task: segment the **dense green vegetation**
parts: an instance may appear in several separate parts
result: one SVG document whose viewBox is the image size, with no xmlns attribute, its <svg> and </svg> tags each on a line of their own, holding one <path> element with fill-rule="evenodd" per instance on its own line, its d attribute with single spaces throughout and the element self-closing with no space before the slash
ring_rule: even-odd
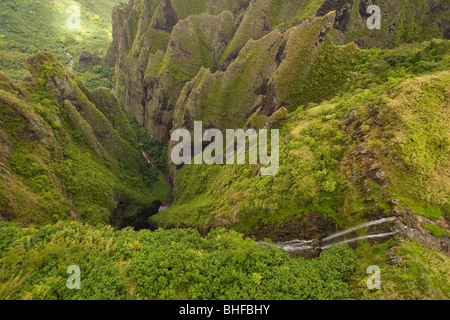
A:
<svg viewBox="0 0 450 320">
<path fill-rule="evenodd" d="M 202 238 L 195 229 L 148 230 L 134 231 L 130 227 L 117 232 L 109 227 L 96 228 L 76 222 L 62 222 L 38 229 L 21 227 L 13 223 L 0 222 L 0 299 L 345 299 L 354 298 L 377 299 L 449 299 L 449 258 L 442 253 L 424 248 L 413 242 L 404 241 L 399 245 L 393 246 L 396 255 L 402 259 L 398 264 L 389 264 L 386 253 L 393 244 L 393 240 L 380 244 L 372 245 L 363 241 L 355 252 L 345 245 L 332 247 L 313 260 L 293 259 L 285 251 L 269 246 L 259 246 L 251 239 L 245 239 L 238 233 L 217 228 Z M 382 290 L 367 290 L 367 265 L 380 265 L 382 277 Z M 69 290 L 66 286 L 67 268 L 72 265 L 80 266 L 81 273 L 81 290 Z"/>
<path fill-rule="evenodd" d="M 352 296 L 346 283 L 356 267 L 357 258 L 354 252 L 347 246 L 333 247 L 314 260 L 292 259 L 285 251 L 269 246 L 259 246 L 252 240 L 243 238 L 241 234 L 220 229 L 213 230 L 203 239 L 195 229 L 179 229 L 136 232 L 129 228 L 114 232 L 110 227 L 96 228 L 78 223 L 60 223 L 38 229 L 23 229 L 14 224 L 0 222 L 0 299 L 236 299 L 347 299 Z M 78 265 L 81 270 L 81 290 L 69 290 L 66 286 L 67 275 L 66 270 L 69 265 Z"/>
<path fill-rule="evenodd" d="M 173 206 L 152 218 L 162 225 L 174 226 L 184 224 L 195 226 L 220 224 L 231 225 L 242 231 L 248 231 L 257 227 L 259 221 L 278 224 L 291 215 L 300 217 L 312 210 L 334 219 L 340 226 L 350 226 L 359 221 L 367 210 L 381 208 L 386 214 L 390 214 L 390 199 L 398 198 L 417 213 L 434 219 L 449 212 L 449 179 L 438 174 L 448 167 L 449 141 L 445 138 L 448 128 L 446 102 L 448 98 L 446 90 L 450 84 L 448 72 L 450 51 L 449 41 L 436 40 L 421 44 L 404 46 L 390 50 L 371 49 L 358 51 L 352 60 L 347 61 L 352 71 L 342 64 L 333 64 L 339 71 L 330 68 L 328 62 L 333 60 L 340 50 L 332 45 L 320 55 L 317 69 L 310 72 L 308 87 L 323 93 L 321 75 L 330 70 L 333 76 L 344 75 L 345 81 L 330 81 L 326 87 L 335 94 L 331 100 L 323 101 L 309 97 L 309 103 L 288 114 L 279 126 L 283 142 L 280 148 L 280 170 L 276 176 L 259 177 L 259 166 L 229 165 L 186 165 L 178 172 L 176 183 L 176 198 Z M 381 181 L 371 175 L 365 159 L 356 160 L 351 153 L 361 146 L 377 155 L 377 160 L 372 160 L 369 167 L 375 163 L 383 163 L 382 169 L 391 183 L 384 189 L 385 180 Z M 349 114 L 353 109 L 354 119 L 349 124 Z M 401 159 L 401 167 L 395 162 L 394 158 Z"/>
<path fill-rule="evenodd" d="M 99 56 L 104 56 L 112 39 L 111 28 L 111 16 L 112 8 L 125 0 L 82 0 L 78 1 L 66 0 L 5 0 L 0 3 L 0 69 L 9 77 L 14 80 L 21 80 L 30 76 L 26 66 L 26 62 L 29 56 L 40 51 L 48 51 L 54 54 L 63 65 L 69 65 L 69 57 L 66 52 L 73 56 L 75 61 L 74 66 L 76 73 L 85 83 L 89 88 L 93 89 L 100 86 L 113 87 L 112 78 L 112 69 L 102 62 L 95 66 L 78 68 L 78 61 L 81 51 L 86 50 Z M 73 5 L 80 7 L 80 30 L 70 30 L 67 21 L 75 12 L 68 10 Z"/>
<path fill-rule="evenodd" d="M 168 161 L 167 146 L 163 143 L 150 137 L 147 130 L 143 127 L 139 125 L 135 119 L 129 116 L 127 117 L 134 132 L 138 140 L 140 147 L 148 153 L 154 161 L 156 169 L 166 173 L 169 171 L 168 166 Z"/>
<path fill-rule="evenodd" d="M 413 242 L 403 241 L 398 245 L 391 240 L 385 243 L 372 246 L 366 242 L 361 243 L 356 252 L 360 260 L 359 266 L 350 281 L 350 286 L 355 289 L 355 297 L 359 299 L 406 300 L 410 299 L 419 300 L 426 300 L 431 299 L 446 300 L 450 299 L 450 284 L 448 280 L 450 273 L 449 257 L 439 251 L 427 249 Z M 366 281 L 369 276 L 366 272 L 366 268 L 370 265 L 375 265 L 379 266 L 381 270 L 381 282 L 382 290 L 367 290 Z M 389 256 L 393 255 L 397 256 L 398 263 L 389 263 Z M 387 255 L 385 254 L 389 251 L 394 251 Z M 394 248 L 389 249 L 390 245 Z"/>
<path fill-rule="evenodd" d="M 155 174 L 145 175 L 151 168 L 142 155 L 136 138 L 125 116 L 119 107 L 115 98 L 108 89 L 98 89 L 92 92 L 85 88 L 75 77 L 71 78 L 50 54 L 39 53 L 30 60 L 30 68 L 37 80 L 33 83 L 25 82 L 13 83 L 1 73 L 0 92 L 1 140 L 7 149 L 0 156 L 1 162 L 7 170 L 0 180 L 0 213 L 25 225 L 41 225 L 71 218 L 97 224 L 118 223 L 122 218 L 132 217 L 157 205 L 156 200 L 165 201 L 168 195 L 168 186 Z"/>
<path fill-rule="evenodd" d="M 448 242 L 450 215 L 450 108 L 450 40 L 444 40 L 448 23 L 447 0 L 376 0 L 383 12 L 382 30 L 370 30 L 365 26 L 367 1 L 296 0 L 135 0 L 117 8 L 111 21 L 112 7 L 127 0 L 5 0 L 0 5 L 0 299 L 446 299 L 450 299 Z M 202 120 L 206 128 L 276 128 L 280 130 L 279 170 L 274 176 L 261 176 L 261 165 L 185 165 L 179 170 L 169 162 L 170 143 L 166 143 L 173 129 L 193 127 L 194 120 Z M 355 235 L 396 230 L 399 234 L 383 243 L 365 240 L 357 242 L 353 250 L 347 245 L 333 246 L 312 259 L 295 258 L 275 246 L 256 244 L 256 238 L 269 244 L 282 239 L 313 239 L 317 242 L 338 229 L 393 215 L 398 218 L 393 224 L 359 229 Z M 382 290 L 368 290 L 366 269 L 370 264 L 381 267 Z M 66 286 L 67 266 L 80 266 L 82 290 L 69 290 Z M 80 29 L 74 30 L 67 25 L 71 4 L 80 7 Z"/>
</svg>

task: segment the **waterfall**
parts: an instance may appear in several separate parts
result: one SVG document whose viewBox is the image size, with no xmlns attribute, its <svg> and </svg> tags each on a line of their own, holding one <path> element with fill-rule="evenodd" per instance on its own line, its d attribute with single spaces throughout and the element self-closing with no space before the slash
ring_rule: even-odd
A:
<svg viewBox="0 0 450 320">
<path fill-rule="evenodd" d="M 369 222 L 363 223 L 354 227 L 335 233 L 321 240 L 324 242 L 326 242 L 330 240 L 347 234 L 352 232 L 363 228 L 381 224 L 392 221 L 396 220 L 396 217 L 390 217 L 388 218 L 384 218 L 377 220 Z"/>
<path fill-rule="evenodd" d="M 360 224 L 342 231 L 337 232 L 322 239 L 302 240 L 297 239 L 281 242 L 272 243 L 262 242 L 257 242 L 258 245 L 268 245 L 277 247 L 290 253 L 311 250 L 325 250 L 334 245 L 338 245 L 346 243 L 354 242 L 365 239 L 373 239 L 389 237 L 398 233 L 398 231 L 384 233 L 380 233 L 356 237 L 350 239 L 339 241 L 335 241 L 339 238 L 360 229 L 382 224 L 396 220 L 396 217 L 388 217 Z M 331 243 L 325 245 L 321 245 L 330 241 Z"/>
<path fill-rule="evenodd" d="M 334 243 L 321 247 L 322 250 L 325 250 L 329 248 L 330 246 L 335 245 L 339 245 L 341 244 L 353 242 L 365 239 L 369 239 L 380 238 L 389 237 L 394 235 L 398 233 L 398 231 L 395 231 L 387 233 L 382 233 L 364 236 L 354 238 L 346 240 L 340 242 Z"/>
</svg>

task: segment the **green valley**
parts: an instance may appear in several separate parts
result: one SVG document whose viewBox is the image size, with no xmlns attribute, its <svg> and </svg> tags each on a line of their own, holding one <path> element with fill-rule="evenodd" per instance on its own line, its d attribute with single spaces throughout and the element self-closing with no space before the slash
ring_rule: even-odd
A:
<svg viewBox="0 0 450 320">
<path fill-rule="evenodd" d="M 449 300 L 450 288 L 450 2 L 444 0 L 80 0 L 6 0 L 0 2 L 0 300 L 378 300 Z M 203 122 L 200 138 L 210 130 L 223 131 L 240 129 L 258 132 L 278 130 L 280 140 L 264 149 L 280 162 L 275 174 L 263 174 L 264 162 L 250 164 L 251 137 L 244 138 L 246 164 L 174 163 L 172 154 L 180 140 L 174 139 L 174 132 L 194 133 L 197 121 Z M 193 158 L 200 157 L 219 141 L 217 135 L 188 146 Z M 81 271 L 81 290 L 70 289 L 68 267 Z M 220 145 L 213 153 L 238 149 L 239 141 Z M 372 276 L 370 269 L 381 273 L 381 283 Z M 378 29 L 369 22 L 380 18 Z"/>
</svg>

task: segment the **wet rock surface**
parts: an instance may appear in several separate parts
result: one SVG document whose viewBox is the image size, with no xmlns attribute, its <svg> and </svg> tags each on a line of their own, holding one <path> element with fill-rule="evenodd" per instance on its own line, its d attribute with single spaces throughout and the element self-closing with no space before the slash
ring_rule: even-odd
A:
<svg viewBox="0 0 450 320">
<path fill-rule="evenodd" d="M 270 238 L 274 241 L 289 241 L 293 239 L 320 239 L 336 231 L 336 225 L 333 219 L 324 217 L 322 213 L 311 212 L 304 218 L 300 217 L 298 218 L 290 217 L 280 226 L 273 225 L 269 223 L 259 223 L 259 227 L 251 231 L 246 235 L 253 237 L 257 240 L 262 240 L 266 238 Z"/>
<path fill-rule="evenodd" d="M 393 216 L 363 223 L 354 227 L 321 237 L 311 238 L 304 237 L 300 239 L 269 242 L 265 241 L 259 241 L 258 244 L 263 245 L 272 245 L 287 251 L 294 256 L 301 256 L 307 258 L 317 257 L 322 251 L 327 249 L 333 245 L 337 245 L 346 243 L 355 248 L 359 240 L 368 239 L 372 244 L 381 241 L 385 241 L 395 236 L 404 239 L 417 242 L 421 245 L 428 248 L 440 251 L 450 256 L 450 241 L 448 237 L 444 236 L 439 237 L 435 236 L 427 229 L 421 226 L 424 222 L 432 224 L 436 224 L 432 220 L 422 217 L 416 215 L 410 211 L 400 207 L 395 207 L 392 212 Z M 391 248 L 387 253 L 389 264 L 399 264 L 403 260 L 399 257 L 395 256 L 395 247 L 398 241 L 391 244 Z M 448 220 L 441 218 L 439 223 L 448 227 Z M 356 231 L 366 229 L 366 233 L 362 236 L 358 236 Z M 448 232 L 448 228 L 444 228 L 444 231 Z"/>
</svg>

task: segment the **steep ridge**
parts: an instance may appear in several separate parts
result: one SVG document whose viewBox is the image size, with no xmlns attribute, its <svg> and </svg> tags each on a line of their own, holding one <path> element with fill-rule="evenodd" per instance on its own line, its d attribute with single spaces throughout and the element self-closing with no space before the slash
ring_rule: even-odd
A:
<svg viewBox="0 0 450 320">
<path fill-rule="evenodd" d="M 176 102 L 177 92 L 181 91 L 183 84 L 195 76 L 201 67 L 205 67 L 211 70 L 217 70 L 219 59 L 234 31 L 233 15 L 229 11 L 225 11 L 219 15 L 213 16 L 206 13 L 196 16 L 191 16 L 181 21 L 174 27 L 166 53 L 163 58 L 160 50 L 153 57 L 162 56 L 155 61 L 150 59 L 144 81 L 148 84 L 145 105 L 146 110 L 151 118 L 150 122 L 157 124 L 154 126 L 147 126 L 151 135 L 155 136 L 163 141 L 167 139 L 173 117 L 173 112 Z"/>
<path fill-rule="evenodd" d="M 383 84 L 352 93 L 347 93 L 318 105 L 310 104 L 286 115 L 279 124 L 281 140 L 279 172 L 274 176 L 260 177 L 258 165 L 227 165 L 219 166 L 197 165 L 185 166 L 178 171 L 176 179 L 176 193 L 174 205 L 151 218 L 162 226 L 195 226 L 206 229 L 218 226 L 234 228 L 260 240 L 267 237 L 277 241 L 288 241 L 294 239 L 321 239 L 342 228 L 351 227 L 363 222 L 403 213 L 406 227 L 420 231 L 413 238 L 422 243 L 435 228 L 442 241 L 438 246 L 427 244 L 448 253 L 448 244 L 445 240 L 449 231 L 448 190 L 448 144 L 445 137 L 447 130 L 448 97 L 445 89 L 449 84 L 448 72 L 443 71 L 434 75 L 418 76 L 410 80 L 401 80 L 389 89 Z M 423 124 L 417 128 L 417 121 Z"/>
<path fill-rule="evenodd" d="M 233 21 L 247 6 L 249 2 L 196 0 L 189 4 L 181 1 L 169 0 L 156 1 L 136 0 L 115 8 L 113 15 L 113 42 L 108 53 L 108 62 L 116 67 L 117 93 L 118 99 L 128 113 L 136 118 L 140 124 L 145 125 L 153 136 L 167 142 L 168 133 L 172 126 L 173 110 L 177 97 L 184 83 L 196 74 L 202 63 L 217 61 L 235 28 Z M 194 63 L 185 69 L 186 53 Z M 192 42 L 183 35 L 196 35 Z M 163 76 L 155 83 L 154 74 Z M 180 21 L 184 20 L 178 29 L 173 27 Z M 165 74 L 167 70 L 175 71 L 175 74 Z M 184 39 L 184 43 L 180 43 L 179 39 Z"/>
<path fill-rule="evenodd" d="M 253 72 L 246 81 L 259 83 L 258 92 L 250 101 L 240 101 L 247 108 L 244 115 L 234 119 L 236 125 L 241 125 L 259 108 L 256 99 L 262 100 L 271 108 L 264 108 L 263 115 L 270 114 L 284 104 L 291 104 L 295 109 L 299 102 L 317 102 L 329 92 L 321 95 L 310 88 L 304 88 L 304 83 L 308 83 L 307 75 L 327 35 L 336 43 L 344 45 L 352 41 L 361 47 L 391 48 L 405 42 L 421 41 L 448 35 L 448 4 L 442 1 L 401 1 L 400 6 L 390 1 L 377 1 L 383 13 L 382 29 L 373 31 L 367 28 L 366 21 L 371 14 L 366 11 L 371 2 L 363 0 L 321 1 L 311 0 L 307 1 L 291 0 L 214 1 L 198 0 L 184 6 L 174 0 L 153 1 L 134 0 L 115 8 L 113 15 L 113 42 L 108 53 L 108 62 L 116 67 L 117 93 L 119 100 L 126 110 L 145 126 L 153 137 L 167 142 L 169 132 L 181 115 L 173 113 L 181 91 L 183 101 L 189 100 L 185 95 L 191 91 L 183 86 L 191 79 L 199 86 L 199 78 L 211 79 L 200 67 L 207 68 L 213 74 L 218 70 L 225 71 L 224 76 L 217 72 L 214 77 L 227 79 L 245 71 L 240 69 L 248 66 L 242 60 L 251 60 L 250 51 L 263 59 L 262 54 L 270 53 L 263 61 L 257 60 L 259 72 Z M 292 74 L 286 74 L 286 68 L 296 74 L 295 81 L 302 80 L 298 88 L 293 88 L 294 93 L 305 95 L 303 101 L 299 98 L 292 100 L 286 93 L 274 91 L 267 82 L 274 72 L 273 64 L 281 64 L 280 73 L 273 76 L 280 81 L 279 87 L 288 91 L 293 91 L 282 81 L 290 81 Z M 304 66 L 291 66 L 293 61 L 284 52 L 285 43 L 302 48 L 296 57 L 293 52 L 291 57 Z M 201 102 L 214 109 L 214 101 L 205 93 L 200 96 Z M 305 22 L 309 17 L 326 17 L 331 12 L 335 12 L 335 18 Z M 243 105 L 233 105 L 234 101 L 220 101 L 237 112 Z M 266 44 L 254 44 L 251 40 L 258 40 L 270 33 L 269 39 L 265 39 Z M 310 44 L 317 44 L 317 50 L 308 50 Z M 225 22 L 224 11 L 229 12 Z M 228 91 L 227 95 L 240 96 Z M 319 27 L 319 35 L 313 29 Z M 233 60 L 237 63 L 230 69 Z M 342 59 L 350 59 L 343 54 Z M 225 100 L 220 96 L 215 99 Z M 335 83 L 343 80 L 335 79 Z M 216 117 L 210 121 L 218 121 Z"/>
<path fill-rule="evenodd" d="M 174 128 L 193 128 L 193 120 L 201 120 L 205 128 L 215 127 L 220 129 L 241 127 L 262 129 L 276 111 L 285 108 L 290 112 L 294 110 L 300 105 L 310 102 L 318 102 L 333 95 L 344 83 L 351 66 L 349 62 L 356 57 L 359 50 L 354 44 L 336 46 L 325 37 L 331 31 L 335 15 L 332 13 L 327 16 L 304 22 L 282 34 L 278 28 L 257 41 L 248 41 L 237 57 L 224 72 L 211 73 L 208 69 L 202 69 L 192 81 L 187 83 L 178 99 L 174 116 Z M 333 60 L 328 59 L 324 65 L 327 56 L 332 56 Z"/>
<path fill-rule="evenodd" d="M 145 214 L 145 220 L 158 209 L 161 200 L 152 195 L 152 181 L 145 181 L 145 174 L 151 170 L 138 149 L 136 138 L 112 93 L 107 88 L 100 88 L 92 92 L 88 90 L 59 64 L 49 53 L 40 52 L 28 60 L 30 70 L 34 77 L 34 82 L 13 82 L 1 73 L 0 92 L 1 151 L 0 158 L 1 167 L 0 184 L 0 219 L 17 221 L 24 225 L 40 225 L 70 218 L 97 224 L 111 223 L 119 226 L 124 219 L 131 219 L 135 216 Z"/>
</svg>

